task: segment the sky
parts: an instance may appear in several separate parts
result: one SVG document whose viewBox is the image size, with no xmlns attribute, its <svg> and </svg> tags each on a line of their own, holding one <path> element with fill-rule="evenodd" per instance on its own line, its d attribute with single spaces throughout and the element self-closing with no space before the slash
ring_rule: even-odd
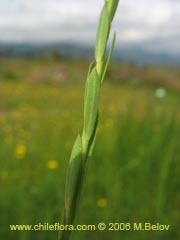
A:
<svg viewBox="0 0 180 240">
<path fill-rule="evenodd" d="M 104 0 L 0 0 L 0 42 L 65 42 L 78 42 L 94 44 L 99 13 L 104 2 Z M 121 0 L 112 27 L 113 31 L 116 31 L 117 35 L 117 44 L 126 45 L 141 45 L 146 46 L 149 50 L 156 51 L 180 53 L 180 0 Z"/>
</svg>

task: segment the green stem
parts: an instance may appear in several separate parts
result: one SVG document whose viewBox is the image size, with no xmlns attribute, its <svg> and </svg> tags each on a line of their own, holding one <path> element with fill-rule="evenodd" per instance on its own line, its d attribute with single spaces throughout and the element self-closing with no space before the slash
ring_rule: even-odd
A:
<svg viewBox="0 0 180 240">
<path fill-rule="evenodd" d="M 98 111 L 100 86 L 105 76 L 106 72 L 111 56 L 115 41 L 115 36 L 113 41 L 107 61 L 105 61 L 106 49 L 108 39 L 112 20 L 116 11 L 119 0 L 106 0 L 101 12 L 98 29 L 96 41 L 95 54 L 95 62 L 90 65 L 88 74 L 87 78 L 87 82 L 85 90 L 84 119 L 84 125 L 83 129 L 82 136 L 78 135 L 74 144 L 71 155 L 68 169 L 66 182 L 65 201 L 63 213 L 62 218 L 62 225 L 73 225 L 80 200 L 80 198 L 86 175 L 88 163 L 90 157 L 92 153 L 95 141 L 98 122 Z M 58 240 L 70 240 L 72 231 L 65 230 L 58 233 L 59 234 Z"/>
</svg>

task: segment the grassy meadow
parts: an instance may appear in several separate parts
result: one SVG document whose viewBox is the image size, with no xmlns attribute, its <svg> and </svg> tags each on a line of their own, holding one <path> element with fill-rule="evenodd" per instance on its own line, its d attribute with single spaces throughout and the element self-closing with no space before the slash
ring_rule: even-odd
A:
<svg viewBox="0 0 180 240">
<path fill-rule="evenodd" d="M 180 71 L 174 68 L 149 66 L 142 67 L 123 63 L 112 63 L 102 87 L 100 106 L 100 121 L 94 154 L 90 162 L 86 183 L 76 223 L 81 224 L 95 224 L 99 222 L 151 223 L 170 224 L 170 231 L 84 231 L 74 232 L 72 240 L 110 240 L 145 240 L 175 240 L 180 239 L 179 217 L 180 198 L 179 187 L 180 165 L 180 113 L 179 109 L 180 101 Z M 57 231 L 10 231 L 9 224 L 24 224 L 51 223 L 60 222 L 64 196 L 66 171 L 72 145 L 78 132 L 81 133 L 83 120 L 83 102 L 85 81 L 89 63 L 85 60 L 59 60 L 53 57 L 47 58 L 0 58 L 0 186 L 0 240 L 51 240 L 57 239 Z"/>
</svg>

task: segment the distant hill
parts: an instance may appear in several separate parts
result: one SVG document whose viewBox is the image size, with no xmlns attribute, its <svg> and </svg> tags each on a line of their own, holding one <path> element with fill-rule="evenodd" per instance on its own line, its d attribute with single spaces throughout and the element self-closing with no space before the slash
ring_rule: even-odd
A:
<svg viewBox="0 0 180 240">
<path fill-rule="evenodd" d="M 63 58 L 93 58 L 93 47 L 88 45 L 83 44 L 71 43 L 49 43 L 45 44 L 31 43 L 10 43 L 8 44 L 4 43 L 0 43 L 0 56 L 39 56 L 46 56 L 51 53 L 55 53 Z M 123 61 L 140 64 L 151 64 L 172 65 L 180 65 L 180 56 L 177 54 L 171 54 L 160 52 L 154 52 L 148 51 L 141 47 L 142 46 L 136 45 L 138 46 L 125 46 L 117 47 L 116 45 L 116 50 L 114 51 L 113 56 L 114 60 Z"/>
</svg>

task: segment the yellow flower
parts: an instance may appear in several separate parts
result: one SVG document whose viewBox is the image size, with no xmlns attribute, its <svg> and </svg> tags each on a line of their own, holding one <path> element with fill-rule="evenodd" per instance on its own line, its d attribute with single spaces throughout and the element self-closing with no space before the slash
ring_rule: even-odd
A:
<svg viewBox="0 0 180 240">
<path fill-rule="evenodd" d="M 57 169 L 58 167 L 58 162 L 55 160 L 50 160 L 49 162 L 48 160 L 47 167 L 48 169 L 53 170 Z"/>
<path fill-rule="evenodd" d="M 25 157 L 26 151 L 26 146 L 22 144 L 18 144 L 16 147 L 15 151 L 15 155 L 17 159 L 23 159 Z"/>
<path fill-rule="evenodd" d="M 99 208 L 103 208 L 107 206 L 107 199 L 105 198 L 101 198 L 97 200 L 97 205 Z"/>
</svg>

